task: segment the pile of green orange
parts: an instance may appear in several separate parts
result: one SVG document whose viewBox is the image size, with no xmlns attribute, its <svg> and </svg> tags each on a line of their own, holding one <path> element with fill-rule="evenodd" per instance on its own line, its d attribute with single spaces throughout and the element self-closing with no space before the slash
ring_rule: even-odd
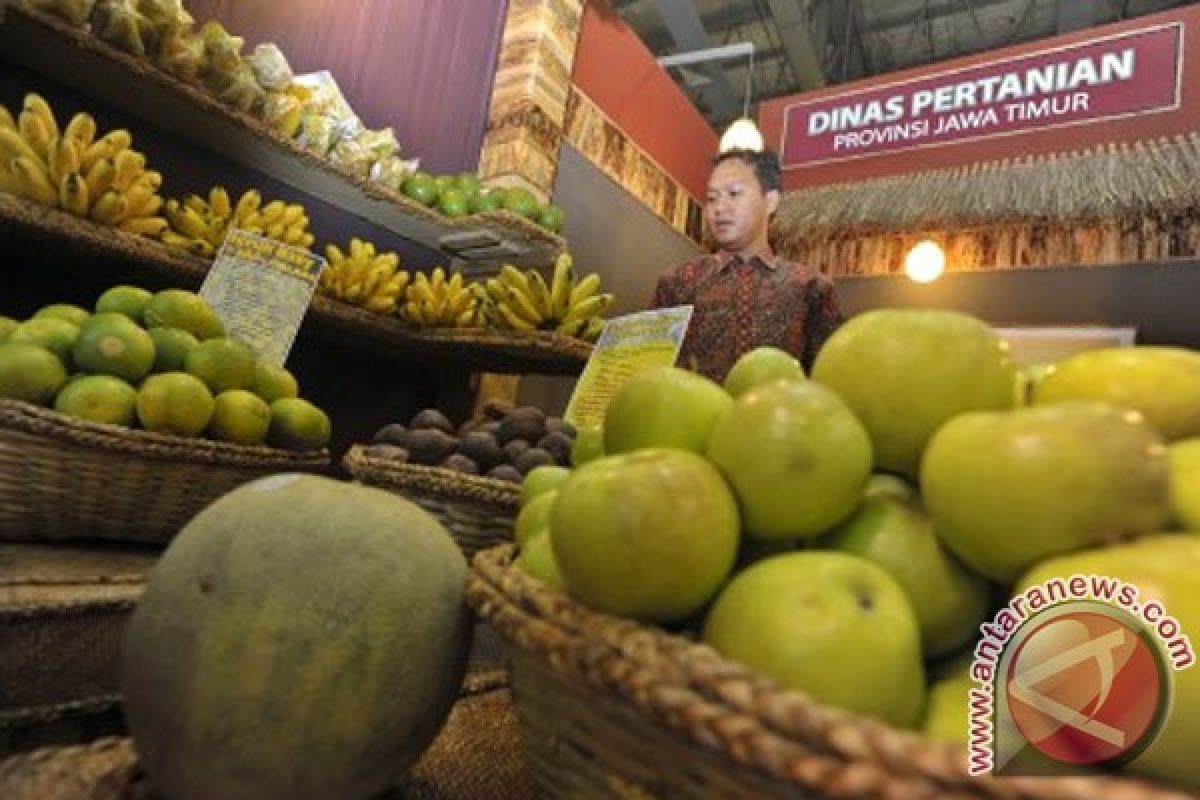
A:
<svg viewBox="0 0 1200 800">
<path fill-rule="evenodd" d="M 525 189 L 499 187 L 485 190 L 476 174 L 466 172 L 455 175 L 434 175 L 418 171 L 404 181 L 401 187 L 402 193 L 427 206 L 435 208 L 445 216 L 453 218 L 499 210 L 507 210 L 529 219 L 550 232 L 557 233 L 563 229 L 564 217 L 562 210 L 555 205 L 539 203 L 532 193 Z"/>
<path fill-rule="evenodd" d="M 328 445 L 331 424 L 325 413 L 299 396 L 297 381 L 287 370 L 256 359 L 246 345 L 226 336 L 222 321 L 201 297 L 189 291 L 171 289 L 154 293 L 138 287 L 117 286 L 101 294 L 93 312 L 71 304 L 48 305 L 23 322 L 0 316 L 0 396 L 53 407 L 60 412 L 80 419 L 184 436 L 207 436 L 216 440 L 245 445 L 268 445 L 295 450 L 315 450 Z"/>
<path fill-rule="evenodd" d="M 1093 635 L 1075 629 L 1047 649 L 1042 608 L 1058 612 L 1052 582 L 1106 602 L 1105 580 L 1141 591 L 1115 603 L 1134 631 L 1162 656 L 1161 670 L 1175 668 L 1161 729 L 1145 727 L 1125 760 L 1103 765 L 1200 789 L 1194 754 L 1200 735 L 1200 670 L 1189 669 L 1200 618 L 1200 352 L 1159 345 L 1080 352 L 1049 367 L 1018 370 L 1006 341 L 982 321 L 953 311 L 893 309 L 860 313 L 828 338 L 808 375 L 790 354 L 764 347 L 740 358 L 722 385 L 672 366 L 648 370 L 630 377 L 611 398 L 599 427 L 581 429 L 572 446 L 573 470 L 544 465 L 525 474 L 516 524 L 517 567 L 594 609 L 686 632 L 769 679 L 821 702 L 936 738 L 966 743 L 973 697 L 1004 696 L 1022 653 L 1038 662 Z M 1106 704 L 1101 662 L 1087 659 L 1039 683 L 1048 703 L 1098 719 L 1123 707 Z M 1136 616 L 1151 598 L 1171 615 L 1168 623 Z M 1011 763 L 1023 769 L 1044 769 L 1035 746 Z M 1140 724 L 1151 725 L 1152 704 Z"/>
</svg>

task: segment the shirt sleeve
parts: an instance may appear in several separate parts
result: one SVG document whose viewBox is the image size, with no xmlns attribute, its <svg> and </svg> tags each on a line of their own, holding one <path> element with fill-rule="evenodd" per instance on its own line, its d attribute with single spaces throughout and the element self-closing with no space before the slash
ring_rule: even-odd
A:
<svg viewBox="0 0 1200 800">
<path fill-rule="evenodd" d="M 844 316 L 840 309 L 833 283 L 827 279 L 820 278 L 813 282 L 809 295 L 806 320 L 805 343 L 805 352 L 802 359 L 806 372 L 810 373 L 816 357 L 824 343 L 844 321 Z"/>
</svg>

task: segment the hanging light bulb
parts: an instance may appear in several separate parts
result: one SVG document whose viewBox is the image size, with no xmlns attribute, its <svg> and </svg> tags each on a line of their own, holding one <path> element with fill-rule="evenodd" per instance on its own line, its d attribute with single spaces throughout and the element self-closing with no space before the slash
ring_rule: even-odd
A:
<svg viewBox="0 0 1200 800">
<path fill-rule="evenodd" d="M 910 279 L 919 283 L 932 283 L 944 274 L 946 259 L 944 251 L 936 241 L 926 239 L 920 242 L 911 249 L 905 258 L 905 271 Z"/>
<path fill-rule="evenodd" d="M 746 150 L 760 152 L 764 149 L 764 137 L 753 120 L 748 117 L 741 117 L 733 122 L 725 131 L 720 140 L 719 149 L 723 153 L 733 150 Z"/>
</svg>

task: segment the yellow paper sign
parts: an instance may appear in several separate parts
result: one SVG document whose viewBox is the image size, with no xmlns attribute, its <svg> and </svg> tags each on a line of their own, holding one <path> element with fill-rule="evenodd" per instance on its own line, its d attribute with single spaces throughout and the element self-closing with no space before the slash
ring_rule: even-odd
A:
<svg viewBox="0 0 1200 800">
<path fill-rule="evenodd" d="M 640 372 L 654 367 L 675 365 L 693 310 L 693 306 L 681 306 L 636 313 L 612 319 L 608 321 L 576 386 L 563 418 L 580 429 L 601 425 L 609 401 L 628 379 Z"/>
<path fill-rule="evenodd" d="M 259 358 L 280 366 L 284 364 L 310 302 L 325 260 L 305 249 L 292 246 L 235 228 L 228 234 L 199 293 L 212 307 L 224 324 L 227 335 L 243 343 Z"/>
</svg>

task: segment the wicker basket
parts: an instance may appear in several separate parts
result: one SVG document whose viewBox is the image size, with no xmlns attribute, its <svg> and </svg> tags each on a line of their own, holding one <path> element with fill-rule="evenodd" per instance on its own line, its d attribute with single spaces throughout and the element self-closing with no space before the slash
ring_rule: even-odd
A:
<svg viewBox="0 0 1200 800">
<path fill-rule="evenodd" d="M 1086 777 L 1043 779 L 968 776 L 964 751 L 812 702 L 799 692 L 785 692 L 707 647 L 634 622 L 592 612 L 511 567 L 512 545 L 481 552 L 474 558 L 467 591 L 468 602 L 503 637 L 510 655 L 510 676 L 528 763 L 541 788 L 550 796 L 580 798 L 897 798 L 993 798 L 1041 800 L 1198 800 L 1195 796 L 1128 779 Z"/>
<path fill-rule="evenodd" d="M 231 489 L 264 475 L 286 471 L 308 471 L 329 468 L 329 452 L 295 453 L 263 447 L 249 447 L 162 434 L 78 420 L 40 407 L 13 400 L 0 400 L 0 541 L 59 541 L 71 539 L 105 539 L 165 544 L 202 508 Z"/>
<path fill-rule="evenodd" d="M 90 724 L 113 719 L 118 703 L 118 671 L 120 644 L 126 623 L 143 590 L 145 577 L 156 559 L 155 553 L 131 549 L 56 547 L 22 544 L 0 544 L 0 675 L 0 753 L 52 743 L 75 743 Z"/>
<path fill-rule="evenodd" d="M 519 486 L 510 482 L 459 473 L 448 469 L 418 466 L 367 455 L 363 445 L 351 447 L 342 461 L 345 468 L 357 481 L 403 495 L 434 515 L 450 533 L 468 558 L 478 551 L 499 544 L 511 542 L 520 493 Z"/>
<path fill-rule="evenodd" d="M 478 691 L 464 690 L 437 738 L 414 767 L 407 785 L 384 794 L 379 800 L 535 800 L 538 793 L 521 757 L 518 728 L 508 689 L 491 687 Z M 161 800 L 146 790 L 140 776 L 131 739 L 110 737 L 82 746 L 44 749 L 0 761 L 0 796 L 6 800 Z"/>
</svg>

